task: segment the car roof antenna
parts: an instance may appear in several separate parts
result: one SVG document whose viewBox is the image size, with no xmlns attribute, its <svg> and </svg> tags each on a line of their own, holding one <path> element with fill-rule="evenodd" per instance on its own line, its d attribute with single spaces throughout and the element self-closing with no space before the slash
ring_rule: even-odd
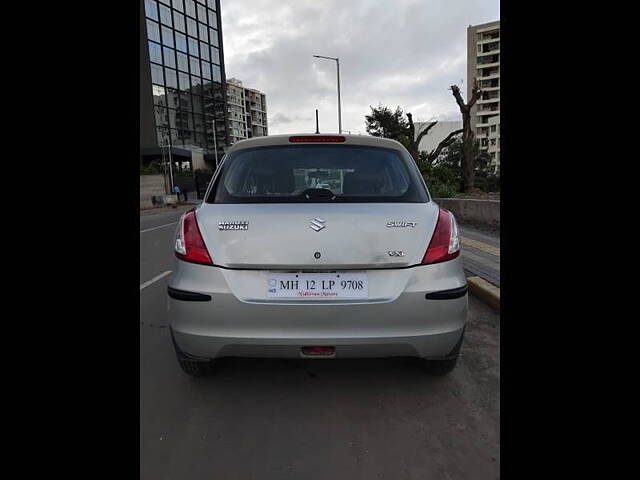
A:
<svg viewBox="0 0 640 480">
<path fill-rule="evenodd" d="M 316 120 L 316 132 L 314 133 L 318 134 L 320 133 L 319 130 L 318 113 L 318 109 L 315 110 Z"/>
</svg>

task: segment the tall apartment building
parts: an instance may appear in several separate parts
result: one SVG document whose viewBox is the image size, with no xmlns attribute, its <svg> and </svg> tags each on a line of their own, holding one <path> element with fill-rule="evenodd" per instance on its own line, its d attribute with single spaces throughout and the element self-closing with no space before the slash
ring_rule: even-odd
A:
<svg viewBox="0 0 640 480">
<path fill-rule="evenodd" d="M 491 158 L 491 165 L 495 171 L 499 171 L 500 161 L 500 21 L 487 23 L 468 27 L 467 94 L 467 100 L 471 95 L 471 89 L 475 78 L 482 92 L 481 96 L 471 110 L 472 127 L 476 136 L 480 143 L 480 149 L 487 152 Z"/>
<path fill-rule="evenodd" d="M 174 162 L 188 162 L 195 168 L 205 167 L 205 161 L 211 165 L 215 163 L 214 152 L 221 156 L 229 142 L 225 87 L 226 83 L 220 16 L 220 0 L 140 0 L 140 163 L 167 157 L 170 151 Z"/>
<path fill-rule="evenodd" d="M 266 96 L 258 90 L 245 88 L 240 80 L 233 78 L 227 79 L 227 110 L 230 130 L 229 132 L 231 144 L 243 139 L 268 135 L 266 104 Z"/>
<path fill-rule="evenodd" d="M 245 96 L 244 89 L 241 81 L 234 78 L 227 79 L 227 115 L 229 119 L 229 129 L 230 143 L 233 144 L 240 140 L 248 138 L 246 119 Z"/>
</svg>

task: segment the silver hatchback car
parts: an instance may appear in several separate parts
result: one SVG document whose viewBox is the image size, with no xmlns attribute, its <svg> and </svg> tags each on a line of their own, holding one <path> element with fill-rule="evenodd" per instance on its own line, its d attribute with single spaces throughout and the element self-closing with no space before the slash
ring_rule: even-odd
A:
<svg viewBox="0 0 640 480">
<path fill-rule="evenodd" d="M 304 134 L 267 136 L 241 141 L 231 147 L 211 181 L 202 204 L 181 216 L 175 240 L 176 266 L 168 284 L 168 303 L 171 335 L 181 369 L 194 376 L 208 372 L 214 360 L 221 357 L 348 358 L 405 356 L 420 358 L 431 374 L 446 374 L 455 367 L 464 334 L 467 314 L 467 288 L 460 255 L 459 233 L 454 216 L 431 199 L 422 176 L 408 151 L 397 141 L 369 136 Z"/>
</svg>

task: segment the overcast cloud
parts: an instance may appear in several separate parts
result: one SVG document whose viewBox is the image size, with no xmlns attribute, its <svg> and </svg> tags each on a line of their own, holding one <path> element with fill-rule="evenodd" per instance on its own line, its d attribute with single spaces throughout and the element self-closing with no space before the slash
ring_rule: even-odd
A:
<svg viewBox="0 0 640 480">
<path fill-rule="evenodd" d="M 315 109 L 319 108 L 320 132 L 338 132 L 335 62 L 312 58 L 313 54 L 340 57 L 340 63 L 343 131 L 365 133 L 364 116 L 370 112 L 369 106 L 386 105 L 393 108 L 398 105 L 413 114 L 416 121 L 459 119 L 459 113 L 448 86 L 462 81 L 466 92 L 466 26 L 499 20 L 499 0 L 221 0 L 222 22 L 227 77 L 239 78 L 247 88 L 255 88 L 266 94 L 270 134 L 315 131 Z"/>
</svg>

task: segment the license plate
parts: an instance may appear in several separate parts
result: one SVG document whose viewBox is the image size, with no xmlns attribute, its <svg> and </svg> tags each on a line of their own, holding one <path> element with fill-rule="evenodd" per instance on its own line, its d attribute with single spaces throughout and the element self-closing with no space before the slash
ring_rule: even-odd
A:
<svg viewBox="0 0 640 480">
<path fill-rule="evenodd" d="M 272 298 L 324 299 L 368 299 L 368 282 L 366 273 L 281 273 L 273 272 L 267 275 L 267 297 Z"/>
</svg>

